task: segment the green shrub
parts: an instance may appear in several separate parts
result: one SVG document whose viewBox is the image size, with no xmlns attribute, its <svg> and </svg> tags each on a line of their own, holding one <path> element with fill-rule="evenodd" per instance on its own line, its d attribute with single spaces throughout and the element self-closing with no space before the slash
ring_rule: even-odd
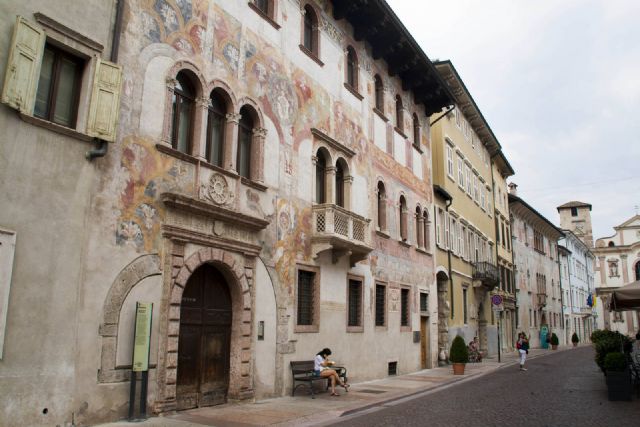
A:
<svg viewBox="0 0 640 427">
<path fill-rule="evenodd" d="M 572 335 L 571 339 L 572 343 L 577 343 L 579 342 L 579 338 L 575 332 Z M 593 334 L 592 335 L 593 337 Z"/>
<path fill-rule="evenodd" d="M 606 355 L 604 362 L 604 369 L 607 371 L 616 371 L 620 372 L 625 370 L 627 366 L 626 356 L 621 352 L 611 352 Z"/>
<path fill-rule="evenodd" d="M 462 336 L 458 335 L 454 338 L 450 350 L 450 354 L 449 358 L 452 363 L 467 363 L 469 359 L 468 349 Z"/>
<path fill-rule="evenodd" d="M 591 337 L 591 342 L 595 344 L 602 339 L 608 338 L 616 336 L 616 332 L 614 332 L 607 330 L 596 330 L 592 332 Z"/>
<path fill-rule="evenodd" d="M 559 341 L 558 336 L 554 333 L 552 333 L 551 340 L 551 345 L 557 346 L 558 344 L 559 346 Z"/>
<path fill-rule="evenodd" d="M 597 364 L 604 373 L 605 370 L 605 359 L 608 353 L 623 352 L 624 350 L 631 342 L 629 338 L 617 332 L 605 331 L 600 332 L 607 332 L 596 337 L 595 348 L 596 352 L 595 356 L 595 360 Z"/>
</svg>

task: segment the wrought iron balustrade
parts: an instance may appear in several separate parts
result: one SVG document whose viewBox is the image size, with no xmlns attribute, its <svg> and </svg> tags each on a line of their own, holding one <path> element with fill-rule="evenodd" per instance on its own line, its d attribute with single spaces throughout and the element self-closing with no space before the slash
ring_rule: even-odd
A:
<svg viewBox="0 0 640 427">
<path fill-rule="evenodd" d="M 500 278 L 499 270 L 497 266 L 489 262 L 478 262 L 472 264 L 472 276 L 473 280 L 477 280 L 481 282 L 483 286 L 492 287 L 498 285 Z"/>
</svg>

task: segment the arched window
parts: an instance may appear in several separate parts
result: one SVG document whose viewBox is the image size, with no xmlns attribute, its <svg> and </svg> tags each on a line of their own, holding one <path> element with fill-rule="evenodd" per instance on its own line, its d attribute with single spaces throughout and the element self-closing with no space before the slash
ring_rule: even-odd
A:
<svg viewBox="0 0 640 427">
<path fill-rule="evenodd" d="M 348 45 L 347 50 L 347 61 L 346 72 L 346 83 L 353 89 L 357 91 L 358 89 L 358 65 L 357 58 L 354 48 Z"/>
<path fill-rule="evenodd" d="M 241 108 L 240 113 L 241 117 L 239 122 L 238 131 L 237 167 L 237 171 L 239 175 L 246 178 L 250 178 L 251 160 L 251 153 L 254 123 L 253 115 L 250 109 L 245 106 Z"/>
<path fill-rule="evenodd" d="M 635 279 L 636 281 L 640 280 L 640 261 L 638 261 L 635 265 Z"/>
<path fill-rule="evenodd" d="M 218 166 L 222 166 L 224 148 L 227 106 L 223 97 L 214 90 L 210 97 L 210 103 L 208 109 L 207 134 L 206 153 L 206 158 L 209 163 Z"/>
<path fill-rule="evenodd" d="M 381 231 L 386 231 L 386 193 L 384 184 L 380 181 L 377 186 L 377 210 L 378 214 L 377 223 L 378 229 Z"/>
<path fill-rule="evenodd" d="M 318 46 L 318 19 L 316 14 L 313 8 L 309 5 L 304 7 L 303 30 L 303 46 L 310 52 L 317 56 L 319 55 Z"/>
<path fill-rule="evenodd" d="M 403 126 L 403 107 L 402 100 L 400 96 L 401 95 L 396 95 L 396 126 L 400 131 L 404 131 Z"/>
<path fill-rule="evenodd" d="M 338 162 L 336 166 L 335 185 L 335 204 L 341 207 L 345 207 L 344 202 L 344 182 L 345 176 L 343 168 L 341 162 Z"/>
<path fill-rule="evenodd" d="M 319 150 L 316 156 L 315 179 L 316 186 L 315 187 L 315 202 L 318 204 L 323 204 L 327 202 L 326 191 L 326 177 L 327 161 L 325 153 L 321 150 Z"/>
<path fill-rule="evenodd" d="M 172 107 L 171 138 L 172 147 L 177 150 L 184 153 L 191 154 L 194 116 L 194 110 L 196 91 L 192 78 L 184 71 L 180 71 L 176 77 L 176 82 L 173 93 Z"/>
<path fill-rule="evenodd" d="M 419 248 L 424 248 L 424 224 L 422 216 L 422 212 L 420 206 L 416 206 L 415 219 L 416 228 L 415 226 L 416 236 L 416 243 Z"/>
<path fill-rule="evenodd" d="M 422 221 L 423 219 L 423 228 L 424 236 L 423 240 L 424 242 L 424 246 L 426 250 L 430 250 L 431 249 L 430 244 L 430 224 L 429 220 L 428 211 L 426 208 L 423 212 Z M 464 240 L 464 235 L 463 238 Z"/>
<path fill-rule="evenodd" d="M 273 0 L 254 0 L 253 2 L 256 7 L 267 16 L 271 18 L 273 18 Z"/>
<path fill-rule="evenodd" d="M 417 114 L 413 113 L 413 142 L 414 146 L 419 147 L 420 145 L 420 124 L 418 119 Z"/>
<path fill-rule="evenodd" d="M 380 76 L 376 74 L 374 77 L 375 93 L 375 108 L 384 114 L 384 91 L 383 84 L 382 80 Z"/>
<path fill-rule="evenodd" d="M 611 241 L 608 243 L 608 247 L 614 247 L 615 245 L 613 241 Z"/>
<path fill-rule="evenodd" d="M 408 240 L 407 229 L 407 205 L 405 197 L 401 196 L 399 201 L 400 229 L 400 240 L 405 242 Z"/>
</svg>

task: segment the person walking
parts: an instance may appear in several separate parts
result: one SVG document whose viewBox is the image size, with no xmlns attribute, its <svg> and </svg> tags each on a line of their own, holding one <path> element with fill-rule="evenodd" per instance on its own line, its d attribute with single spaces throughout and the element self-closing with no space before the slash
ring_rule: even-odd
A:
<svg viewBox="0 0 640 427">
<path fill-rule="evenodd" d="M 528 371 L 524 366 L 528 352 L 529 348 L 529 340 L 525 333 L 521 332 L 518 336 L 518 340 L 516 346 L 520 355 L 520 371 Z"/>
</svg>

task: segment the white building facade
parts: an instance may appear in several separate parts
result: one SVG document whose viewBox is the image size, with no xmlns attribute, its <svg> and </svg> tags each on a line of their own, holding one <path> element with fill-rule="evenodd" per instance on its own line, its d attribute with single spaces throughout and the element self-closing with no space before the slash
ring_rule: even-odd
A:
<svg viewBox="0 0 640 427">
<path fill-rule="evenodd" d="M 563 303 L 563 311 L 565 322 L 565 333 L 564 342 L 569 345 L 573 333 L 577 334 L 580 342 L 589 342 L 591 333 L 595 329 L 594 284 L 594 271 L 595 259 L 589 247 L 571 231 L 563 230 L 565 237 L 559 240 L 559 245 L 565 249 L 560 255 L 560 274 Z"/>
</svg>

